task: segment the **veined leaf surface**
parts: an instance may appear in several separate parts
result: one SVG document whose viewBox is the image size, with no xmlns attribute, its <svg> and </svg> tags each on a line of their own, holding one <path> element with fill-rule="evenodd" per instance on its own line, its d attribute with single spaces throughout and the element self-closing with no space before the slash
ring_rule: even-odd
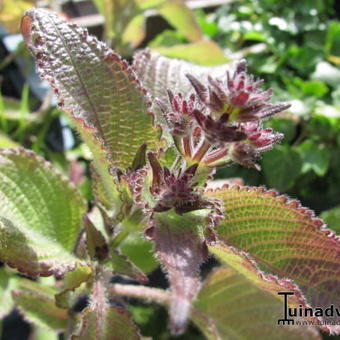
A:
<svg viewBox="0 0 340 340">
<path fill-rule="evenodd" d="M 280 278 L 288 278 L 298 285 L 306 299 L 307 303 L 314 307 L 328 308 L 331 304 L 340 305 L 340 240 L 330 230 L 326 229 L 322 221 L 314 216 L 310 210 L 302 207 L 298 201 L 292 200 L 285 196 L 279 196 L 275 191 L 262 188 L 256 188 L 232 186 L 226 186 L 219 190 L 206 192 L 207 196 L 221 199 L 224 203 L 225 217 L 217 228 L 218 235 L 227 245 L 231 245 L 250 254 L 264 271 L 274 273 Z M 329 325 L 328 328 L 331 333 L 340 333 L 340 327 L 335 325 Z M 330 322 L 335 318 L 324 318 Z"/>
<path fill-rule="evenodd" d="M 80 260 L 76 258 L 70 253 L 75 245 L 82 221 L 82 216 L 86 208 L 84 201 L 75 188 L 58 172 L 47 162 L 39 156 L 32 152 L 24 149 L 0 149 L 0 255 L 0 259 L 23 272 L 33 276 L 38 275 L 62 275 L 65 271 L 74 269 L 77 263 L 81 264 Z"/>
<path fill-rule="evenodd" d="M 244 266 L 244 270 L 248 272 L 246 275 L 236 271 L 231 268 L 222 267 L 215 270 L 211 273 L 205 282 L 202 289 L 199 294 L 193 308 L 192 319 L 203 332 L 209 340 L 231 339 L 254 340 L 252 339 L 275 340 L 287 339 L 292 340 L 299 340 L 308 339 L 312 340 L 321 339 L 318 331 L 313 326 L 279 326 L 277 323 L 278 319 L 282 318 L 283 308 L 283 302 L 269 291 L 279 289 L 288 289 L 284 285 L 280 285 L 276 280 L 264 281 L 259 273 L 247 263 L 248 268 Z M 259 289 L 257 285 L 260 280 L 267 289 L 263 290 Z"/>
<path fill-rule="evenodd" d="M 153 125 L 153 117 L 148 112 L 148 101 L 146 92 L 140 85 L 134 73 L 127 63 L 111 50 L 92 36 L 84 29 L 68 23 L 53 13 L 42 9 L 34 9 L 27 12 L 22 23 L 22 30 L 26 43 L 34 55 L 40 75 L 52 85 L 63 109 L 71 115 L 84 139 L 89 145 L 94 155 L 97 170 L 104 180 L 110 165 L 124 169 L 130 166 L 137 150 L 145 142 L 151 150 L 157 148 L 159 133 Z"/>
</svg>

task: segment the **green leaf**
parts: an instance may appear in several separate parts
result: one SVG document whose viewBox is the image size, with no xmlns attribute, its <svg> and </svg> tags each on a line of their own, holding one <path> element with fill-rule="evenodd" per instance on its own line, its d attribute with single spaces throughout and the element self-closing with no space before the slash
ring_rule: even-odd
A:
<svg viewBox="0 0 340 340">
<path fill-rule="evenodd" d="M 298 152 L 291 148 L 287 146 L 281 145 L 283 146 L 278 146 L 273 150 L 266 152 L 263 157 L 262 164 L 264 173 L 266 177 L 267 183 L 272 187 L 280 191 L 285 191 L 291 188 L 295 183 L 296 178 L 300 175 L 302 166 L 302 161 Z"/>
<path fill-rule="evenodd" d="M 0 259 L 12 266 L 29 275 L 62 275 L 65 271 L 74 269 L 77 264 L 82 262 L 69 253 L 74 249 L 82 221 L 82 216 L 85 211 L 85 204 L 81 196 L 76 190 L 51 164 L 32 152 L 24 149 L 0 149 L 0 199 L 2 203 L 0 207 Z"/>
<path fill-rule="evenodd" d="M 141 282 L 147 282 L 148 280 L 147 276 L 137 267 L 132 263 L 131 263 L 125 255 L 121 254 L 118 250 L 112 249 L 111 252 L 110 256 L 110 260 L 107 261 L 107 265 L 111 267 L 115 273 L 122 275 L 125 275 L 129 277 L 137 280 Z"/>
<path fill-rule="evenodd" d="M 54 294 L 55 293 L 54 289 L 41 286 L 37 283 L 31 282 L 24 287 L 24 289 L 18 289 L 13 291 L 12 294 L 16 305 L 24 316 L 26 320 L 40 327 L 56 331 L 65 329 L 67 324 L 67 319 L 69 318 L 67 310 L 57 307 L 55 303 Z"/>
<path fill-rule="evenodd" d="M 226 243 L 250 254 L 264 270 L 275 274 L 280 278 L 288 278 L 298 285 L 310 306 L 325 308 L 331 304 L 340 305 L 340 239 L 333 234 L 330 230 L 326 229 L 322 221 L 314 216 L 313 212 L 301 206 L 297 200 L 291 200 L 285 196 L 279 196 L 275 191 L 262 188 L 240 187 L 225 187 L 215 191 L 207 191 L 206 196 L 222 199 L 225 211 L 224 217 L 217 229 L 220 239 Z M 335 333 L 340 333 L 340 327 L 335 325 L 328 325 L 328 329 Z"/>
<path fill-rule="evenodd" d="M 228 339 L 233 339 L 252 340 L 257 338 L 265 340 L 276 340 L 287 339 L 291 340 L 306 339 L 322 339 L 316 329 L 311 326 L 302 326 L 304 327 L 278 325 L 278 319 L 283 318 L 283 301 L 280 301 L 277 291 L 286 291 L 288 286 L 281 282 L 277 282 L 273 279 L 266 281 L 256 271 L 254 266 L 248 261 L 244 266 L 244 273 L 240 273 L 230 268 L 219 268 L 213 271 L 206 280 L 198 296 L 193 308 L 192 317 L 193 320 L 209 340 Z M 262 289 L 258 288 L 257 283 L 262 283 Z"/>
<path fill-rule="evenodd" d="M 32 337 L 33 338 L 29 340 L 57 340 L 59 339 L 59 335 L 55 331 L 36 327 L 33 332 Z"/>
<path fill-rule="evenodd" d="M 330 228 L 339 233 L 340 233 L 340 206 L 338 206 L 323 212 L 322 213 L 320 216 L 330 227 Z"/>
<path fill-rule="evenodd" d="M 12 148 L 19 147 L 21 146 L 17 143 L 13 141 L 7 136 L 1 133 L 0 134 L 0 148 Z"/>
<path fill-rule="evenodd" d="M 219 65 L 226 63 L 230 61 L 226 56 L 223 51 L 215 42 L 208 40 L 202 40 L 188 44 L 181 44 L 169 47 L 160 47 L 153 49 L 156 51 L 167 57 L 173 58 L 177 58 L 185 60 L 194 63 L 206 66 L 210 66 Z M 206 52 L 209 51 L 209 53 Z"/>
<path fill-rule="evenodd" d="M 135 232 L 131 234 L 124 240 L 120 246 L 122 254 L 126 256 L 132 262 L 145 273 L 149 273 L 156 269 L 159 265 L 159 262 L 154 258 L 152 243 L 144 239 L 142 233 Z"/>
<path fill-rule="evenodd" d="M 60 105 L 73 119 L 81 135 L 93 153 L 96 169 L 104 183 L 104 187 L 109 195 L 113 196 L 113 201 L 119 201 L 116 186 L 108 172 L 109 167 L 116 167 L 124 169 L 129 167 L 140 145 L 146 143 L 149 149 L 157 149 L 159 145 L 159 132 L 153 125 L 153 115 L 148 113 L 148 100 L 133 71 L 124 60 L 94 37 L 88 35 L 87 31 L 63 20 L 53 13 L 42 9 L 34 9 L 27 12 L 23 20 L 22 28 L 26 43 L 29 47 L 36 59 L 38 70 L 42 78 L 50 82 L 60 102 Z"/>
<path fill-rule="evenodd" d="M 93 274 L 92 272 L 92 268 L 88 266 L 78 266 L 74 269 L 76 270 L 69 271 L 64 275 L 63 288 L 61 292 L 55 295 L 56 305 L 61 308 L 70 308 L 69 301 L 69 297 L 70 293 L 80 286 L 83 282 L 89 281 Z"/>
<path fill-rule="evenodd" d="M 303 161 L 302 173 L 306 173 L 312 169 L 318 176 L 323 176 L 327 171 L 329 167 L 330 159 L 330 153 L 328 149 L 324 145 L 320 145 L 319 143 L 314 142 L 311 140 L 307 140 L 301 144 L 297 149 Z"/>
<path fill-rule="evenodd" d="M 2 267 L 1 269 L 0 267 L 0 319 L 4 318 L 6 315 L 10 313 L 14 306 L 14 302 L 11 295 L 11 291 L 17 287 L 17 283 L 18 279 L 15 275 L 9 273 L 6 267 Z"/>
<path fill-rule="evenodd" d="M 178 32 L 185 36 L 188 40 L 193 42 L 202 40 L 203 35 L 193 13 L 186 5 L 183 0 L 168 0 L 158 8 L 160 13 L 172 26 L 176 28 Z"/>
<path fill-rule="evenodd" d="M 291 119 L 286 118 L 276 117 L 266 122 L 266 126 L 270 127 L 274 130 L 276 131 L 284 134 L 284 138 L 283 142 L 288 143 L 289 143 L 293 140 L 296 135 L 297 122 L 294 121 L 292 117 Z"/>
<path fill-rule="evenodd" d="M 89 215 L 84 215 L 84 224 L 86 235 L 86 243 L 89 254 L 92 259 L 104 260 L 108 255 L 109 250 L 107 241 L 103 233 L 99 230 L 96 227 L 92 222 Z"/>
<path fill-rule="evenodd" d="M 128 24 L 123 33 L 122 37 L 122 41 L 130 44 L 134 47 L 138 46 L 143 40 L 145 37 L 145 19 L 144 14 L 140 14 L 135 16 L 134 16 Z"/>
</svg>

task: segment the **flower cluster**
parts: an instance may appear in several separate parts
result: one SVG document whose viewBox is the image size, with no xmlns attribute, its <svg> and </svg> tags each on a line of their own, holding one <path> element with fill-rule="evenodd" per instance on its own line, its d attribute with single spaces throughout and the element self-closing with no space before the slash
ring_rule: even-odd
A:
<svg viewBox="0 0 340 340">
<path fill-rule="evenodd" d="M 207 86 L 203 84 L 192 75 L 186 75 L 197 95 L 191 94 L 187 100 L 180 94 L 175 95 L 169 90 L 170 106 L 160 105 L 178 149 L 185 158 L 209 167 L 216 167 L 235 162 L 245 166 L 259 168 L 257 163 L 261 152 L 272 148 L 273 144 L 279 141 L 284 136 L 269 129 L 264 129 L 261 125 L 263 120 L 290 107 L 288 103 L 269 103 L 272 94 L 271 90 L 261 91 L 262 80 L 254 80 L 254 77 L 246 73 L 246 60 L 241 60 L 234 67 L 233 72 L 226 72 L 224 79 L 214 79 L 208 75 Z"/>
<path fill-rule="evenodd" d="M 181 214 L 195 210 L 208 208 L 212 208 L 214 207 L 213 203 L 209 200 L 201 197 L 201 192 L 195 188 L 197 184 L 193 182 L 194 176 L 199 165 L 195 164 L 183 171 L 179 170 L 175 173 L 170 171 L 169 168 L 160 165 L 156 156 L 151 151 L 148 155 L 149 160 L 152 170 L 153 180 L 150 189 L 151 193 L 155 197 L 157 202 L 153 208 L 153 212 L 163 212 L 174 208 L 177 214 Z"/>
</svg>

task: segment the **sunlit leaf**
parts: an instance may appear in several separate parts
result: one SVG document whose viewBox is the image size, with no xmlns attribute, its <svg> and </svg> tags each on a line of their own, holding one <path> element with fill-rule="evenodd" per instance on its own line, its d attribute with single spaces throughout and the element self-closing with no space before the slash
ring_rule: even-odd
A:
<svg viewBox="0 0 340 340">
<path fill-rule="evenodd" d="M 0 149 L 0 199 L 2 203 L 0 207 L 1 224 L 0 231 L 0 259 L 12 266 L 29 275 L 62 275 L 65 271 L 74 269 L 77 263 L 82 263 L 70 253 L 75 245 L 82 221 L 82 215 L 85 211 L 85 205 L 81 196 L 69 182 L 47 162 L 33 152 L 23 149 Z"/>
<path fill-rule="evenodd" d="M 155 48 L 156 51 L 167 57 L 173 58 L 177 58 L 185 60 L 194 63 L 206 66 L 210 66 L 219 65 L 226 63 L 230 61 L 225 55 L 223 51 L 215 42 L 208 40 L 202 40 L 188 44 L 182 44 L 169 47 L 161 47 Z M 206 52 L 209 51 L 209 53 Z"/>
<path fill-rule="evenodd" d="M 209 340 L 226 339 L 240 339 L 249 340 L 260 338 L 264 340 L 299 339 L 321 339 L 317 330 L 311 326 L 278 326 L 278 320 L 283 318 L 283 300 L 276 292 L 293 290 L 294 286 L 288 281 L 276 279 L 272 277 L 265 277 L 261 274 L 250 260 L 239 255 L 230 249 L 219 247 L 210 249 L 229 267 L 215 269 L 206 280 L 194 305 L 192 316 L 193 320 L 203 332 Z M 301 301 L 294 296 L 294 303 L 289 307 L 297 306 Z"/>
<path fill-rule="evenodd" d="M 104 183 L 105 190 L 119 202 L 116 186 L 108 172 L 110 166 L 126 169 L 130 165 L 140 145 L 146 143 L 149 149 L 154 149 L 159 146 L 158 142 L 159 132 L 153 125 L 153 117 L 148 112 L 148 101 L 145 92 L 141 87 L 134 73 L 125 61 L 99 41 L 95 37 L 89 36 L 87 31 L 63 20 L 53 13 L 42 9 L 35 9 L 26 13 L 22 23 L 22 30 L 26 43 L 31 50 L 36 59 L 38 70 L 42 78 L 50 82 L 59 100 L 60 105 L 74 120 L 81 135 L 93 152 L 96 169 Z"/>
<path fill-rule="evenodd" d="M 159 11 L 162 16 L 183 35 L 190 41 L 198 41 L 202 39 L 203 35 L 193 13 L 186 5 L 183 0 L 168 0 L 158 8 Z"/>
<path fill-rule="evenodd" d="M 240 187 L 225 187 L 215 191 L 208 191 L 205 195 L 221 199 L 224 203 L 225 217 L 217 228 L 218 235 L 227 245 L 231 245 L 248 253 L 252 256 L 264 271 L 274 273 L 280 278 L 289 278 L 300 288 L 309 304 L 313 307 L 326 308 L 332 304 L 339 305 L 340 301 L 340 240 L 330 230 L 326 229 L 322 221 L 314 216 L 313 212 L 301 206 L 297 200 L 291 200 L 285 196 L 279 196 L 275 191 L 262 188 Z M 340 333 L 339 326 L 329 324 L 328 329 L 334 333 Z M 335 319 L 324 317 L 330 321 Z"/>
</svg>

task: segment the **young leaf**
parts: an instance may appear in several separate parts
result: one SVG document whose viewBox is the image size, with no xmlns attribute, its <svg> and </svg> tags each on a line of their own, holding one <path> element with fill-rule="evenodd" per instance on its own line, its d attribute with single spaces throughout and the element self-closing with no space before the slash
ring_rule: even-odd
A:
<svg viewBox="0 0 340 340">
<path fill-rule="evenodd" d="M 75 270 L 67 272 L 64 276 L 63 284 L 64 282 L 63 290 L 59 293 L 55 295 L 56 305 L 61 308 L 70 308 L 69 303 L 69 294 L 77 288 L 84 282 L 88 281 L 92 276 L 92 268 L 88 266 L 80 266 L 78 265 Z"/>
<path fill-rule="evenodd" d="M 20 311 L 28 321 L 33 323 L 40 327 L 41 327 L 56 331 L 65 329 L 67 323 L 68 315 L 67 310 L 59 308 L 55 304 L 54 294 L 49 294 L 45 291 L 43 292 L 39 292 L 35 290 L 20 290 L 14 290 L 12 294 L 15 302 Z"/>
<path fill-rule="evenodd" d="M 77 263 L 81 262 L 70 254 L 75 245 L 81 224 L 82 215 L 85 211 L 85 205 L 81 196 L 69 182 L 47 162 L 32 152 L 24 149 L 0 149 L 0 199 L 2 203 L 0 207 L 0 259 L 23 272 L 29 275 L 62 275 L 65 271 L 74 269 Z"/>
<path fill-rule="evenodd" d="M 224 203 L 225 217 L 221 222 L 217 229 L 220 239 L 227 244 L 240 249 L 250 254 L 265 271 L 274 273 L 280 278 L 288 278 L 298 285 L 305 297 L 308 304 L 314 307 L 328 308 L 331 304 L 340 305 L 340 240 L 330 230 L 326 229 L 322 221 L 314 216 L 313 212 L 301 206 L 297 200 L 291 200 L 285 196 L 279 196 L 275 191 L 262 188 L 240 187 L 236 186 L 232 187 L 226 186 L 218 190 L 205 192 L 207 196 L 221 199 Z M 335 325 L 328 325 L 328 330 L 333 333 L 340 333 L 340 327 Z"/>
<path fill-rule="evenodd" d="M 277 297 L 272 294 L 257 288 L 256 284 L 243 275 L 230 268 L 225 267 L 214 270 L 207 279 L 195 302 L 192 314 L 192 319 L 203 332 L 209 340 L 228 339 L 237 339 L 250 340 L 258 338 L 265 340 L 279 340 L 283 339 L 296 340 L 310 339 L 316 340 L 321 338 L 317 330 L 311 326 L 281 326 L 277 325 L 278 319 L 282 318 L 283 308 L 283 303 Z M 263 282 L 268 286 L 279 285 L 273 280 L 270 282 Z M 261 280 L 260 274 L 252 273 L 253 279 Z"/>
<path fill-rule="evenodd" d="M 110 258 L 111 266 L 115 273 L 122 275 L 125 275 L 132 278 L 144 283 L 148 281 L 148 279 L 146 275 L 137 267 L 131 262 L 129 260 L 125 255 L 123 255 L 118 251 L 114 249 L 111 250 Z"/>
<path fill-rule="evenodd" d="M 146 143 L 149 149 L 156 149 L 159 145 L 158 141 L 159 133 L 152 123 L 154 118 L 148 112 L 148 99 L 145 91 L 140 85 L 133 71 L 124 60 L 94 37 L 88 35 L 88 31 L 68 23 L 53 13 L 42 9 L 34 9 L 27 12 L 22 22 L 22 30 L 26 43 L 35 57 L 38 70 L 42 78 L 47 80 L 53 87 L 62 107 L 74 120 L 82 137 L 89 146 L 94 156 L 96 169 L 101 177 L 109 194 L 116 191 L 108 172 L 110 166 L 126 169 L 130 165 L 140 145 Z"/>
</svg>

